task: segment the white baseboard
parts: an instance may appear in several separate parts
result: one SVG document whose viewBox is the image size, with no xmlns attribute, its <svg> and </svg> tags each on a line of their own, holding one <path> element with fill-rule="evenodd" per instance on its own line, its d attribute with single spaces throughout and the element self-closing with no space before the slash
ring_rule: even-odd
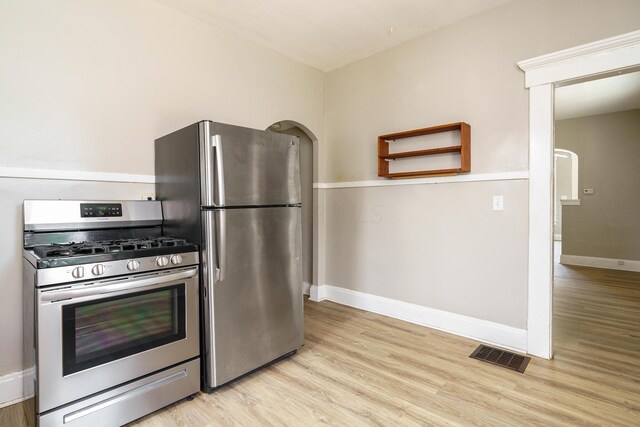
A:
<svg viewBox="0 0 640 427">
<path fill-rule="evenodd" d="M 1 376 L 0 377 L 0 408 L 2 408 L 22 401 L 32 397 L 32 390 L 29 390 L 30 394 L 25 396 L 23 388 L 23 380 L 25 376 L 33 376 L 33 369 L 15 372 Z"/>
<path fill-rule="evenodd" d="M 310 289 L 312 285 L 310 283 L 306 282 L 303 281 L 303 294 L 306 295 L 310 295 Z"/>
<path fill-rule="evenodd" d="M 310 288 L 310 300 L 315 302 L 319 302 L 323 300 L 327 299 L 326 292 L 326 286 L 320 286 L 312 285 Z"/>
<path fill-rule="evenodd" d="M 597 268 L 619 270 L 636 272 L 640 272 L 640 261 L 636 260 L 623 260 L 607 258 L 592 257 L 584 256 L 568 255 L 562 254 L 560 257 L 560 262 L 561 264 L 578 266 L 593 267 Z M 619 261 L 622 261 L 624 264 L 620 266 Z"/>
<path fill-rule="evenodd" d="M 310 299 L 317 302 L 327 300 L 387 316 L 412 323 L 440 330 L 490 344 L 523 352 L 527 351 L 527 331 L 493 322 L 435 309 L 419 305 L 328 285 L 318 286 L 312 285 L 310 292 Z"/>
</svg>

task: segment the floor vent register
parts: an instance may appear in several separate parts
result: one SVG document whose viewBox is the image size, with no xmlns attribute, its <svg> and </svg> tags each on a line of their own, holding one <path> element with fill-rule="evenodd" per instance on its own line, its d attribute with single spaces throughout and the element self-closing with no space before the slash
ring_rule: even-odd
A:
<svg viewBox="0 0 640 427">
<path fill-rule="evenodd" d="M 524 372 L 531 358 L 524 356 L 515 353 L 484 345 L 480 345 L 469 357 L 487 362 L 496 365 L 522 373 Z"/>
</svg>

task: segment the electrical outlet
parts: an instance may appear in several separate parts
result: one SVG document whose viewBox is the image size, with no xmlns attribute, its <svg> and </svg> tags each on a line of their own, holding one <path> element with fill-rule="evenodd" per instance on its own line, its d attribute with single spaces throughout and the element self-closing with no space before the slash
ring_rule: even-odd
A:
<svg viewBox="0 0 640 427">
<path fill-rule="evenodd" d="M 496 211 L 500 211 L 504 210 L 504 200 L 503 196 L 493 196 L 493 210 Z"/>
<path fill-rule="evenodd" d="M 594 193 L 594 189 L 592 188 L 583 188 L 583 194 L 588 195 L 593 195 Z"/>
<path fill-rule="evenodd" d="M 141 200 L 155 200 L 155 195 L 152 193 L 145 193 L 141 194 Z"/>
</svg>

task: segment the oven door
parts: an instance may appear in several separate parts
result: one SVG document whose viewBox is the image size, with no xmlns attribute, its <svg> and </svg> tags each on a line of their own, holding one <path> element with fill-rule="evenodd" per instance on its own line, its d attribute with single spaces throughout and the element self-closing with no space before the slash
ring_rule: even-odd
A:
<svg viewBox="0 0 640 427">
<path fill-rule="evenodd" d="M 36 399 L 37 411 L 41 413 L 73 401 L 199 356 L 198 287 L 198 266 L 192 267 L 92 283 L 41 289 L 37 293 L 37 388 Z"/>
</svg>

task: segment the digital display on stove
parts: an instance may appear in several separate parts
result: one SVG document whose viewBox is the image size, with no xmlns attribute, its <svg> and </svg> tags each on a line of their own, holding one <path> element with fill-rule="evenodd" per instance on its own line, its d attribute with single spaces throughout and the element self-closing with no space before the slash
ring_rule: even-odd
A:
<svg viewBox="0 0 640 427">
<path fill-rule="evenodd" d="M 122 217 L 122 205 L 118 203 L 99 204 L 97 203 L 80 203 L 80 208 L 81 218 L 92 217 Z"/>
</svg>

